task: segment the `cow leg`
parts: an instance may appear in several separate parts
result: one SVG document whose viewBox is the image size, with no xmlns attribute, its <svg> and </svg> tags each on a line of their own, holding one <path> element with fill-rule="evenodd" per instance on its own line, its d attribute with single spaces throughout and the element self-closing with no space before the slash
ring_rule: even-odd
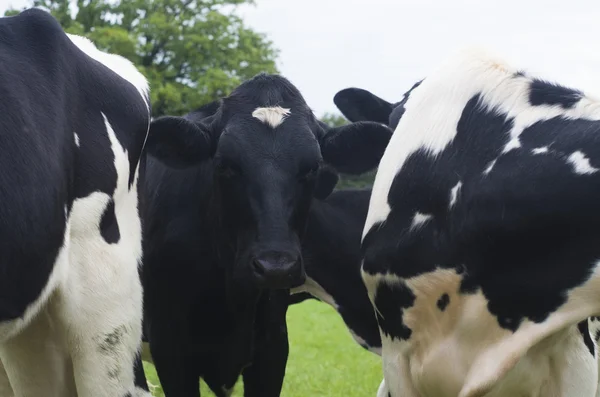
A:
<svg viewBox="0 0 600 397">
<path fill-rule="evenodd" d="M 195 360 L 184 356 L 172 354 L 176 350 L 164 352 L 156 350 L 156 346 L 151 343 L 150 346 L 152 355 L 162 389 L 167 397 L 200 397 L 199 378 Z"/>
<path fill-rule="evenodd" d="M 12 338 L 0 346 L 0 356 L 4 365 L 6 379 L 2 379 L 3 387 L 0 396 L 33 397 L 39 396 L 58 397 L 77 397 L 74 385 L 71 362 L 53 326 L 47 312 L 41 311 L 28 325 Z"/>
<path fill-rule="evenodd" d="M 75 241 L 72 245 L 82 250 L 71 255 L 72 261 L 68 284 L 58 290 L 56 311 L 66 332 L 67 342 L 73 362 L 74 374 L 78 397 L 123 397 L 135 394 L 134 377 L 134 362 L 141 343 L 142 305 L 142 290 L 137 269 L 137 260 L 126 256 L 124 261 L 120 256 L 124 250 L 118 250 L 99 252 L 98 247 L 91 247 L 89 255 L 87 244 Z"/>
<path fill-rule="evenodd" d="M 137 274 L 126 283 L 116 283 L 112 282 L 90 288 L 83 294 L 74 299 L 65 299 L 62 303 L 62 312 L 68 334 L 68 342 L 73 360 L 75 380 L 79 397 L 124 397 L 135 393 L 134 380 L 134 363 L 141 341 L 141 305 L 142 297 L 141 288 Z"/>
</svg>

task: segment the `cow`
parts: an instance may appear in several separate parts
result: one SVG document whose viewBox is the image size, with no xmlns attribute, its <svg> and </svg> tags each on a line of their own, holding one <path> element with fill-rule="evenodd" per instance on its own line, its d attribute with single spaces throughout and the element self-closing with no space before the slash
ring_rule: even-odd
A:
<svg viewBox="0 0 600 397">
<path fill-rule="evenodd" d="M 31 8 L 11 17 L 0 18 L 0 152 L 0 238 L 2 245 L 0 256 L 0 358 L 4 373 L 3 388 L 10 387 L 15 395 L 22 396 L 129 396 L 149 394 L 134 387 L 134 361 L 140 347 L 142 323 L 142 289 L 138 269 L 142 256 L 142 229 L 138 211 L 141 155 L 150 124 L 149 86 L 143 75 L 125 58 L 100 51 L 86 38 L 67 34 L 48 12 Z"/>
<path fill-rule="evenodd" d="M 380 327 L 385 382 L 378 396 L 430 397 L 579 396 L 596 396 L 598 387 L 597 338 L 600 287 L 597 272 L 600 253 L 595 188 L 599 175 L 600 102 L 583 92 L 529 75 L 501 58 L 478 49 L 466 49 L 450 57 L 391 108 L 398 114 L 395 130 L 378 168 L 362 238 L 362 275 Z M 371 119 L 374 109 L 390 108 L 385 103 L 368 100 L 368 91 L 352 89 L 340 93 L 338 104 L 348 100 L 354 91 L 360 104 L 354 116 Z M 376 115 L 381 122 L 385 112 Z"/>
<path fill-rule="evenodd" d="M 301 249 L 309 210 L 328 194 L 317 182 L 329 166 L 337 172 L 358 174 L 376 167 L 391 135 L 391 129 L 379 123 L 361 122 L 330 129 L 318 121 L 297 88 L 282 76 L 261 73 L 239 85 L 230 95 L 182 116 L 163 116 L 153 120 L 146 144 L 147 163 L 145 192 L 143 285 L 144 289 L 144 329 L 161 384 L 167 396 L 199 396 L 198 381 L 201 377 L 218 396 L 229 396 L 238 377 L 243 375 L 245 395 L 267 397 L 280 395 L 288 354 L 288 345 L 285 319 L 290 289 L 302 285 L 306 280 Z"/>
<path fill-rule="evenodd" d="M 364 189 L 342 189 L 335 191 L 317 205 L 313 205 L 308 217 L 305 238 L 302 244 L 302 252 L 307 280 L 303 285 L 291 290 L 290 303 L 295 304 L 311 298 L 315 298 L 333 307 L 340 315 L 354 340 L 363 348 L 381 356 L 381 340 L 374 312 L 362 280 L 360 269 L 361 263 L 360 243 L 362 230 L 367 213 L 371 188 Z"/>
</svg>

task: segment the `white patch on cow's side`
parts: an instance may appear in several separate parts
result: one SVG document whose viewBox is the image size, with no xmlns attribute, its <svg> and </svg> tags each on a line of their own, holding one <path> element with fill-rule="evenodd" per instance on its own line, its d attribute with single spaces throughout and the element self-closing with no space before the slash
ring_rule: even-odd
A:
<svg viewBox="0 0 600 397">
<path fill-rule="evenodd" d="M 462 182 L 460 181 L 451 189 L 450 196 L 450 208 L 452 208 L 455 204 L 458 198 L 458 195 L 462 186 Z"/>
<path fill-rule="evenodd" d="M 306 280 L 302 286 L 291 289 L 290 293 L 295 294 L 305 292 L 328 304 L 337 310 L 339 308 L 333 297 L 319 284 L 313 279 L 308 276 Z"/>
<path fill-rule="evenodd" d="M 532 154 L 535 154 L 533 155 L 548 153 L 549 151 L 548 147 L 546 146 L 542 147 L 532 149 Z"/>
<path fill-rule="evenodd" d="M 575 151 L 569 156 L 567 160 L 573 167 L 575 173 L 583 175 L 587 174 L 591 174 L 596 172 L 599 170 L 596 168 L 591 166 L 589 160 L 585 155 L 585 154 L 580 151 Z"/>
<path fill-rule="evenodd" d="M 103 114 L 107 135 L 111 143 L 117 177 L 115 190 L 112 195 L 121 238 L 117 243 L 110 244 L 105 241 L 100 232 L 100 220 L 112 196 L 104 192 L 93 192 L 89 196 L 74 200 L 71 212 L 71 243 L 68 282 L 58 290 L 59 303 L 57 309 L 67 331 L 67 345 L 72 348 L 71 352 L 76 370 L 74 375 L 81 395 L 122 395 L 126 392 L 134 392 L 130 388 L 134 381 L 133 368 L 135 356 L 140 347 L 142 315 L 142 289 L 138 273 L 138 266 L 141 260 L 141 224 L 138 212 L 137 186 L 138 172 L 135 173 L 132 188 L 128 188 L 129 163 L 126 152 L 119 143 L 108 120 Z"/>
<path fill-rule="evenodd" d="M 422 225 L 426 222 L 430 220 L 433 216 L 430 214 L 425 214 L 418 212 L 416 212 L 413 218 L 411 225 L 411 229 L 417 228 L 418 227 Z"/>
<path fill-rule="evenodd" d="M 136 88 L 142 97 L 149 111 L 150 108 L 149 99 L 149 85 L 147 80 L 138 70 L 132 62 L 122 56 L 101 51 L 88 39 L 84 37 L 67 33 L 67 35 L 74 44 L 82 51 L 92 58 L 99 62 L 130 83 Z"/>
<path fill-rule="evenodd" d="M 77 147 L 80 147 L 80 139 L 77 133 L 76 132 L 72 133 L 74 134 L 74 140 Z"/>
<path fill-rule="evenodd" d="M 290 109 L 280 107 L 279 105 L 274 107 L 263 107 L 255 109 L 252 114 L 253 117 L 258 119 L 262 122 L 274 128 L 278 127 L 280 125 L 284 122 L 286 117 L 290 114 Z"/>
</svg>

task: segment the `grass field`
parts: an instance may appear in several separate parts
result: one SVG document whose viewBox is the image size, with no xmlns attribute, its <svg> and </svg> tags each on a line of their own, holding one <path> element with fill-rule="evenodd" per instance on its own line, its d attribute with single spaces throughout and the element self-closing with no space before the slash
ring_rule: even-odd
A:
<svg viewBox="0 0 600 397">
<path fill-rule="evenodd" d="M 328 305 L 315 301 L 307 301 L 291 306 L 288 312 L 288 325 L 290 345 L 290 351 L 283 389 L 281 397 L 353 397 L 374 396 L 382 378 L 381 361 L 379 357 L 361 348 L 351 337 L 339 315 Z M 148 381 L 154 385 L 159 384 L 154 367 L 150 364 L 144 363 Z M 235 397 L 243 397 L 243 386 L 239 380 L 234 393 Z M 204 384 L 201 384 L 202 396 L 213 396 Z M 152 391 L 155 396 L 164 396 L 161 389 L 158 387 Z"/>
</svg>

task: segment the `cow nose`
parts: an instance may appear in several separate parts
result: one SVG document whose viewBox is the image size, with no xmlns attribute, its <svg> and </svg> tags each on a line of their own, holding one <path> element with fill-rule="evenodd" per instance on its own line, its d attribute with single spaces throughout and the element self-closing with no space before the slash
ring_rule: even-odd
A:
<svg viewBox="0 0 600 397">
<path fill-rule="evenodd" d="M 263 255 L 256 257 L 253 261 L 253 271 L 259 283 L 263 288 L 276 289 L 282 289 L 293 288 L 303 284 L 306 277 L 302 268 L 302 264 L 299 256 L 294 256 L 287 254 L 282 254 L 272 253 Z"/>
</svg>

